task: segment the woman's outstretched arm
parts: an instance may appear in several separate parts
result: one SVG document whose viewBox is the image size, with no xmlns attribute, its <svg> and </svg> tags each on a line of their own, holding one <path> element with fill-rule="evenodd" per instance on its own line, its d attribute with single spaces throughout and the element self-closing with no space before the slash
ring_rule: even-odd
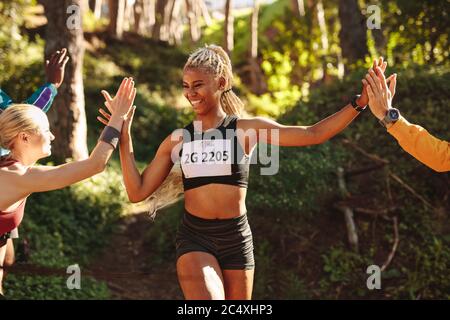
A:
<svg viewBox="0 0 450 320">
<path fill-rule="evenodd" d="M 16 184 L 23 194 L 28 194 L 34 192 L 40 192 L 58 189 L 62 188 L 85 179 L 103 171 L 115 148 L 109 143 L 100 140 L 90 155 L 88 159 L 69 163 L 58 166 L 44 166 L 32 167 L 24 171 L 24 173 L 19 175 L 15 174 L 11 177 L 15 186 Z M 124 78 L 116 96 L 112 101 L 114 105 L 115 109 L 107 125 L 113 128 L 120 132 L 122 128 L 123 122 L 133 103 L 136 93 L 133 80 L 130 78 Z"/>
<path fill-rule="evenodd" d="M 267 118 L 259 117 L 251 119 L 240 119 L 238 127 L 246 131 L 249 129 L 256 133 L 256 138 L 258 142 L 262 142 L 284 146 L 304 146 L 320 144 L 325 142 L 345 129 L 355 118 L 360 113 L 349 103 L 339 111 L 333 114 L 311 126 L 293 126 L 283 125 Z M 355 102 L 358 106 L 362 107 L 368 104 L 367 84 L 363 82 L 363 88 L 362 93 Z M 373 66 L 378 67 L 384 72 L 387 64 L 382 57 L 374 61 Z"/>
<path fill-rule="evenodd" d="M 171 153 L 173 144 L 170 140 L 170 137 L 166 138 L 160 145 L 154 158 L 147 166 L 141 174 L 138 170 L 135 161 L 131 137 L 130 138 L 121 140 L 120 147 L 120 153 L 121 165 L 126 189 L 129 200 L 134 203 L 142 201 L 149 197 L 163 182 L 166 178 L 171 170 L 174 164 L 171 158 Z"/>
<path fill-rule="evenodd" d="M 142 201 L 149 197 L 161 185 L 168 175 L 171 170 L 176 159 L 175 150 L 179 150 L 179 146 L 180 138 L 174 134 L 167 137 L 160 145 L 154 158 L 147 166 L 141 174 L 138 169 L 135 161 L 131 131 L 131 125 L 133 120 L 135 107 L 133 108 L 123 124 L 120 141 L 120 154 L 121 166 L 124 179 L 124 182 L 129 200 L 134 203 Z M 111 118 L 111 114 L 100 108 L 100 112 L 103 117 L 97 117 L 98 120 L 104 124 Z M 111 98 L 107 92 L 103 92 L 106 100 L 105 104 L 109 111 L 112 112 L 111 103 Z"/>
<path fill-rule="evenodd" d="M 239 127 L 246 132 L 250 129 L 256 132 L 257 141 L 272 144 L 283 146 L 304 146 L 320 144 L 328 140 L 340 132 L 348 126 L 359 113 L 349 104 L 339 111 L 311 126 L 289 126 L 280 124 L 275 121 L 266 118 L 260 117 L 249 119 L 239 119 Z"/>
</svg>

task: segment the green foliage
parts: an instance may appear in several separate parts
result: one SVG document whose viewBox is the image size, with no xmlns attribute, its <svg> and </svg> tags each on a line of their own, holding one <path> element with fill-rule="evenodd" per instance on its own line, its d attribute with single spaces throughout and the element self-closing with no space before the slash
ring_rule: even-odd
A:
<svg viewBox="0 0 450 320">
<path fill-rule="evenodd" d="M 86 181 L 58 191 L 34 194 L 28 199 L 25 217 L 20 229 L 20 243 L 17 249 L 19 264 L 25 260 L 28 264 L 56 268 L 64 268 L 75 263 L 79 264 L 81 268 L 90 262 L 97 252 L 108 244 L 108 240 L 117 220 L 120 216 L 126 202 L 124 192 L 121 186 L 121 176 L 112 169 L 107 171 Z M 82 275 L 82 290 L 68 290 L 65 284 L 67 279 L 53 276 L 49 277 L 23 276 L 9 276 L 5 282 L 6 292 L 10 299 L 73 299 L 108 298 L 108 292 L 105 285 Z"/>
<path fill-rule="evenodd" d="M 402 211 L 402 217 L 403 223 L 400 227 L 401 232 L 408 235 L 408 241 L 401 244 L 399 255 L 398 269 L 402 276 L 394 281 L 392 286 L 386 289 L 394 298 L 409 299 L 449 299 L 450 283 L 448 275 L 448 268 L 450 261 L 450 236 L 448 232 L 448 220 L 441 216 L 443 214 L 438 212 L 433 212 L 419 208 L 410 207 L 408 211 L 406 208 Z"/>
<path fill-rule="evenodd" d="M 342 289 L 346 287 L 355 291 L 356 296 L 363 296 L 367 294 L 368 289 L 365 287 L 366 283 L 366 269 L 371 264 L 369 260 L 358 254 L 350 251 L 346 248 L 342 246 L 338 246 L 329 249 L 327 253 L 323 255 L 323 270 L 325 273 L 325 277 L 321 280 L 320 284 L 325 295 L 338 286 Z"/>
<path fill-rule="evenodd" d="M 99 50 L 97 54 L 107 57 L 135 79 L 139 83 L 144 83 L 148 85 L 149 89 L 168 93 L 175 88 L 182 89 L 182 69 L 187 59 L 187 55 L 179 49 L 159 43 L 155 43 L 152 39 L 148 38 L 138 37 L 134 38 L 130 35 L 128 42 L 124 43 L 113 39 L 106 39 L 107 45 L 103 50 Z"/>
<path fill-rule="evenodd" d="M 175 243 L 176 233 L 178 229 L 178 226 L 181 220 L 181 212 L 183 212 L 184 205 L 184 201 L 181 201 L 176 204 L 160 212 L 158 212 L 156 217 L 150 226 L 148 232 L 145 236 L 145 245 L 151 247 L 154 253 L 153 257 L 157 258 L 149 262 L 155 266 L 160 265 L 168 261 L 175 261 Z"/>
<path fill-rule="evenodd" d="M 396 291 L 400 297 L 414 299 L 420 298 L 423 299 L 450 299 L 450 282 L 448 274 L 450 258 L 450 251 L 448 247 L 449 242 L 430 235 L 425 243 L 413 245 L 410 244 L 410 249 L 414 254 L 414 261 L 412 267 L 403 266 L 402 271 L 407 275 L 407 280 L 402 284 L 401 289 Z"/>
<path fill-rule="evenodd" d="M 438 65 L 448 65 L 449 47 L 449 41 L 448 36 L 450 32 L 450 27 L 447 21 L 448 20 L 449 4 L 447 0 L 438 0 L 431 3 L 420 1 L 414 1 L 402 0 L 398 1 L 380 0 L 383 21 L 382 28 L 384 36 L 387 38 L 388 56 L 390 63 L 398 62 L 404 66 L 408 66 L 412 63 L 422 65 L 430 63 Z"/>
<path fill-rule="evenodd" d="M 38 37 L 35 43 L 29 43 L 27 38 L 23 37 L 17 48 L 8 48 L 5 54 L 0 51 L 0 59 L 5 62 L 0 63 L 0 84 L 2 89 L 12 98 L 14 102 L 20 102 L 24 101 L 41 85 L 45 83 L 45 76 L 43 58 L 43 40 Z"/>
<path fill-rule="evenodd" d="M 7 293 L 8 299 L 27 300 L 79 300 L 81 299 L 86 300 L 93 299 L 97 300 L 106 299 L 110 299 L 109 291 L 105 283 L 99 282 L 87 277 L 81 277 L 81 289 L 68 290 L 66 283 L 67 279 L 63 277 L 24 276 L 8 275 L 5 285 L 5 292 Z"/>
<path fill-rule="evenodd" d="M 135 79 L 138 91 L 135 103 L 137 107 L 132 130 L 134 147 L 136 156 L 139 161 L 149 162 L 162 141 L 177 128 L 183 127 L 194 117 L 191 108 L 182 108 L 180 99 L 184 99 L 181 93 L 182 66 L 187 58 L 180 50 L 156 44 L 148 38 L 145 42 L 134 43 L 132 38 L 131 43 L 125 43 L 114 40 L 108 39 L 108 46 L 93 53 L 87 52 L 85 56 L 84 71 L 87 120 L 90 128 L 88 132 L 90 144 L 95 144 L 98 136 L 103 127 L 95 118 L 99 115 L 97 107 L 103 107 L 104 100 L 100 90 L 106 90 L 113 96 L 122 80 L 123 76 L 130 75 Z M 159 63 L 165 60 L 169 63 Z"/>
<path fill-rule="evenodd" d="M 82 27 L 84 32 L 90 32 L 101 29 L 105 29 L 108 25 L 109 21 L 106 17 L 102 17 L 99 19 L 96 18 L 93 11 L 89 10 L 87 10 L 83 13 L 83 17 L 82 22 L 83 26 Z"/>
<path fill-rule="evenodd" d="M 335 171 L 341 160 L 340 150 L 336 149 L 332 149 L 329 143 L 323 145 L 305 148 L 283 148 L 279 149 L 279 171 L 274 175 L 262 175 L 262 168 L 266 166 L 256 165 L 251 167 L 250 180 L 248 199 L 247 206 L 251 212 L 276 212 L 283 217 L 294 218 L 292 215 L 310 215 L 322 200 L 320 195 L 325 195 L 333 190 L 332 184 L 335 179 Z M 257 154 L 259 149 L 255 149 L 254 153 Z"/>
<path fill-rule="evenodd" d="M 107 171 L 84 182 L 59 190 L 51 192 L 34 194 L 27 200 L 26 215 L 21 228 L 21 236 L 30 240 L 31 262 L 42 265 L 57 267 L 66 266 L 75 259 L 81 264 L 86 263 L 93 252 L 93 248 L 100 248 L 107 243 L 107 235 L 112 231 L 113 223 L 119 218 L 126 200 L 121 184 L 122 176 L 112 170 Z"/>
<path fill-rule="evenodd" d="M 280 277 L 284 280 L 283 287 L 284 291 L 282 295 L 282 299 L 286 299 L 291 300 L 295 299 L 298 300 L 310 299 L 310 294 L 304 280 L 290 270 L 287 270 L 282 273 Z"/>
<path fill-rule="evenodd" d="M 307 148 L 280 150 L 280 172 L 272 177 L 252 176 L 248 197 L 249 215 L 258 222 L 259 230 L 264 230 L 265 236 L 275 242 L 286 236 L 285 241 L 294 245 L 298 240 L 295 234 L 311 237 L 317 233 L 319 238 L 314 248 L 307 251 L 310 256 L 300 267 L 290 264 L 285 256 L 296 258 L 295 245 L 287 254 L 274 256 L 274 264 L 283 265 L 292 273 L 272 275 L 280 283 L 288 283 L 293 274 L 298 274 L 301 280 L 308 279 L 307 286 L 314 293 L 314 297 L 337 298 L 414 298 L 437 299 L 448 298 L 449 287 L 446 270 L 450 264 L 448 241 L 449 220 L 445 213 L 449 210 L 446 195 L 448 191 L 448 175 L 435 173 L 404 152 L 373 116 L 367 111 L 362 114 L 342 133 L 326 145 Z M 347 238 L 342 213 L 333 208 L 333 203 L 340 197 L 334 172 L 339 164 L 349 171 L 375 164 L 355 150 L 340 143 L 344 138 L 349 139 L 367 152 L 372 153 L 390 161 L 390 165 L 384 170 L 372 172 L 346 180 L 350 194 L 365 200 L 360 206 L 370 208 L 383 208 L 395 204 L 399 209 L 393 213 L 399 220 L 400 245 L 390 266 L 382 275 L 382 289 L 379 293 L 366 289 L 366 267 L 372 264 L 383 265 L 394 244 L 392 222 L 382 222 L 359 215 L 355 215 L 360 244 L 360 254 L 355 253 L 343 245 L 335 246 Z M 398 84 L 394 104 L 409 121 L 421 125 L 441 139 L 449 140 L 448 121 L 448 98 L 447 89 L 450 84 L 450 74 L 446 68 L 427 68 L 412 66 L 406 69 L 388 70 L 387 74 L 398 72 Z M 363 72 L 356 72 L 343 81 L 312 91 L 308 101 L 300 101 L 293 109 L 282 116 L 279 121 L 285 124 L 311 124 L 331 114 L 347 103 L 358 88 Z M 399 183 L 390 179 L 391 201 L 386 190 L 386 174 L 389 171 L 395 174 L 436 208 L 432 210 Z M 306 270 L 322 268 L 323 274 L 310 274 Z M 271 227 L 262 228 L 266 223 L 271 223 Z"/>
<path fill-rule="evenodd" d="M 255 260 L 256 265 L 255 270 L 255 276 L 253 294 L 255 299 L 274 299 L 274 284 L 275 279 L 272 275 L 275 273 L 276 267 L 272 258 L 273 254 L 273 247 L 271 243 L 266 239 L 260 239 L 260 240 L 254 250 Z"/>
</svg>

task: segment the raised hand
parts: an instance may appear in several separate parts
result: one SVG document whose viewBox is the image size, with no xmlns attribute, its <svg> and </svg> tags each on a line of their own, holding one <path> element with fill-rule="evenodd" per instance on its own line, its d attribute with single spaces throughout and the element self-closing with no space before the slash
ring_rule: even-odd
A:
<svg viewBox="0 0 450 320">
<path fill-rule="evenodd" d="M 380 120 L 384 118 L 388 110 L 388 109 L 392 107 L 392 100 L 395 94 L 396 84 L 396 74 L 391 75 L 387 80 L 384 75 L 384 74 L 380 68 L 376 66 L 375 70 L 370 69 L 363 82 L 367 89 L 368 94 L 369 98 L 369 106 L 372 113 Z M 389 82 L 389 87 L 387 85 Z"/>
<path fill-rule="evenodd" d="M 107 91 L 103 90 L 101 91 L 105 98 L 105 105 L 108 109 L 112 116 L 116 114 L 124 118 L 130 111 L 134 101 L 136 94 L 136 89 L 134 86 L 134 82 L 132 78 L 124 78 L 114 98 L 111 98 L 110 94 Z"/>
<path fill-rule="evenodd" d="M 67 48 L 63 48 L 61 51 L 57 51 L 51 55 L 51 57 L 45 63 L 45 69 L 47 78 L 47 82 L 54 84 L 58 89 L 62 83 L 64 79 L 65 67 L 69 59 L 69 56 L 66 56 L 67 52 Z"/>
<path fill-rule="evenodd" d="M 131 133 L 131 126 L 134 116 L 136 108 L 136 106 L 133 106 L 125 117 L 121 132 L 121 139 L 126 139 Z M 102 116 L 97 116 L 97 120 L 103 124 L 107 126 L 110 119 L 111 119 L 111 115 L 106 111 L 100 107 L 99 111 Z"/>
<path fill-rule="evenodd" d="M 368 104 L 369 102 L 369 98 L 367 90 L 367 85 L 362 80 L 363 84 L 362 92 L 360 98 L 356 101 L 359 106 L 364 106 Z M 374 69 L 378 66 L 384 74 L 385 71 L 387 66 L 387 62 L 383 61 L 383 57 L 378 58 L 380 59 L 375 59 L 373 62 L 372 68 Z"/>
</svg>

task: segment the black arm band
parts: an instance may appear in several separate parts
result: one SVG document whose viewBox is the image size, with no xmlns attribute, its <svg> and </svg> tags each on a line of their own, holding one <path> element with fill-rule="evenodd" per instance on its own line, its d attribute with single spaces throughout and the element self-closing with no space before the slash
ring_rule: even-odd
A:
<svg viewBox="0 0 450 320">
<path fill-rule="evenodd" d="M 120 134 L 122 133 L 116 129 L 110 126 L 106 126 L 102 132 L 99 139 L 100 140 L 107 143 L 111 145 L 116 149 L 119 142 Z"/>
</svg>

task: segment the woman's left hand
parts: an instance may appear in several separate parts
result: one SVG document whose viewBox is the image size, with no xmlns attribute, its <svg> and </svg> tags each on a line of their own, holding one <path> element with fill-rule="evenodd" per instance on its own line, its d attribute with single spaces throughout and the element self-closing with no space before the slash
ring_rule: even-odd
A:
<svg viewBox="0 0 450 320">
<path fill-rule="evenodd" d="M 363 86 L 361 95 L 357 101 L 356 102 L 358 105 L 362 107 L 368 105 L 369 101 L 369 97 L 367 89 L 367 85 L 366 85 L 363 80 Z M 376 67 L 379 67 L 384 74 L 385 71 L 387 66 L 387 62 L 383 61 L 383 57 L 378 58 L 380 59 L 375 59 L 373 63 L 373 65 L 371 69 L 376 69 Z"/>
</svg>

